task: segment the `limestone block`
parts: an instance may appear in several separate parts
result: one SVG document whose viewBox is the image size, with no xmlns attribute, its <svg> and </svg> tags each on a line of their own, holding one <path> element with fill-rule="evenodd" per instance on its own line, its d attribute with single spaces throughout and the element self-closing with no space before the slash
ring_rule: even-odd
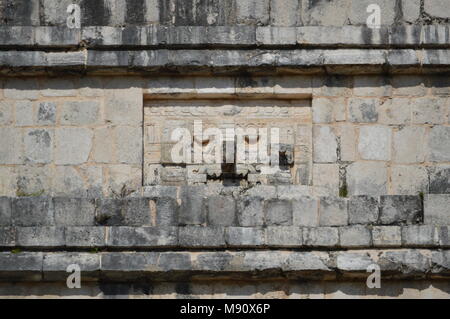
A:
<svg viewBox="0 0 450 319">
<path fill-rule="evenodd" d="M 320 200 L 320 207 L 319 220 L 320 226 L 344 226 L 348 225 L 348 200 L 346 199 L 335 197 L 322 197 Z"/>
<path fill-rule="evenodd" d="M 288 226 L 271 226 L 266 228 L 266 244 L 270 246 L 285 247 L 297 247 L 302 245 L 303 238 L 302 235 L 302 228 L 298 227 Z"/>
<path fill-rule="evenodd" d="M 77 91 L 75 88 L 74 82 L 72 80 L 68 80 L 59 78 L 57 79 L 48 79 L 41 84 L 41 94 L 46 97 L 68 97 L 77 95 Z"/>
<path fill-rule="evenodd" d="M 11 202 L 10 198 L 4 197 L 0 197 L 0 226 L 9 226 L 12 224 L 11 215 Z"/>
<path fill-rule="evenodd" d="M 378 195 L 387 194 L 387 169 L 386 164 L 374 162 L 356 162 L 348 166 L 347 171 L 347 178 L 348 190 L 350 195 Z"/>
<path fill-rule="evenodd" d="M 296 26 L 299 16 L 299 10 L 300 0 L 271 0 L 270 5 L 270 25 L 277 26 Z"/>
<path fill-rule="evenodd" d="M 378 221 L 379 213 L 379 202 L 377 197 L 363 195 L 359 196 L 352 196 L 349 200 L 349 208 L 348 212 L 349 216 L 349 225 L 360 224 L 364 225 L 369 224 L 373 224 Z"/>
<path fill-rule="evenodd" d="M 375 226 L 372 230 L 373 245 L 378 248 L 383 247 L 400 247 L 402 242 L 401 241 L 401 227 L 397 226 Z"/>
<path fill-rule="evenodd" d="M 436 166 L 430 169 L 429 180 L 430 178 L 430 188 L 429 192 L 432 194 L 450 194 L 450 165 L 444 165 L 440 166 L 436 165 Z"/>
<path fill-rule="evenodd" d="M 437 162 L 446 162 L 450 161 L 450 127 L 444 126 L 436 126 L 431 129 L 429 138 L 428 147 L 428 157 L 430 161 Z"/>
<path fill-rule="evenodd" d="M 25 157 L 25 161 L 31 163 L 36 163 L 43 164 L 52 162 L 53 158 L 53 146 L 54 134 L 53 130 L 41 129 L 26 129 L 24 139 Z"/>
<path fill-rule="evenodd" d="M 1 102 L 0 100 L 0 125 L 9 125 L 12 123 L 13 119 L 12 115 L 13 113 L 13 107 L 14 103 L 10 101 L 6 101 L 2 100 Z"/>
<path fill-rule="evenodd" d="M 265 203 L 265 217 L 266 225 L 273 225 L 288 226 L 292 225 L 292 205 L 290 201 L 284 200 L 271 200 Z"/>
<path fill-rule="evenodd" d="M 339 242 L 339 237 L 338 228 L 332 227 L 321 227 L 317 228 L 303 228 L 303 245 L 311 247 L 334 247 L 338 246 Z"/>
<path fill-rule="evenodd" d="M 392 25 L 395 21 L 396 13 L 396 9 L 395 2 L 390 0 L 361 0 L 357 1 L 352 1 L 350 11 L 349 18 L 350 24 L 355 25 L 367 25 L 367 19 L 371 13 L 367 11 L 368 6 L 372 4 L 376 4 L 380 7 L 381 21 L 381 25 Z"/>
<path fill-rule="evenodd" d="M 302 25 L 327 26 L 342 26 L 347 24 L 348 14 L 350 7 L 351 1 L 347 0 L 339 1 L 334 0 L 325 2 L 312 2 L 308 0 L 298 0 L 301 1 L 301 19 Z"/>
<path fill-rule="evenodd" d="M 353 94 L 357 96 L 366 97 L 379 97 L 390 96 L 392 93 L 392 89 L 387 78 L 380 76 L 359 75 L 354 77 Z"/>
<path fill-rule="evenodd" d="M 415 195 L 419 193 L 428 193 L 428 173 L 425 167 L 419 166 L 391 166 L 391 190 L 393 194 L 404 195 Z"/>
<path fill-rule="evenodd" d="M 72 198 L 61 197 L 57 197 L 53 199 L 55 215 L 55 225 L 60 226 L 94 226 L 95 209 L 95 205 L 94 200 L 90 199 Z"/>
<path fill-rule="evenodd" d="M 335 164 L 313 164 L 313 185 L 318 187 L 320 196 L 339 196 L 339 165 Z"/>
<path fill-rule="evenodd" d="M 249 197 L 245 196 L 238 199 L 237 202 L 237 216 L 238 222 L 240 226 L 247 227 L 262 226 L 264 223 L 264 202 L 263 198 L 257 197 Z"/>
<path fill-rule="evenodd" d="M 48 226 L 44 227 L 21 227 L 17 228 L 16 239 L 17 246 L 30 248 L 37 247 L 42 248 L 65 247 L 64 228 L 60 227 L 51 227 Z"/>
<path fill-rule="evenodd" d="M 420 223 L 423 219 L 423 214 L 421 200 L 419 196 L 393 195 L 395 196 L 380 196 L 380 220 L 381 224 L 385 225 L 402 224 L 415 224 Z"/>
<path fill-rule="evenodd" d="M 424 199 L 424 220 L 425 224 L 432 225 L 442 226 L 443 225 L 450 225 L 450 194 L 427 194 Z"/>
<path fill-rule="evenodd" d="M 20 164 L 23 162 L 22 143 L 23 139 L 22 135 L 22 131 L 20 129 L 5 127 L 0 127 L 0 143 L 1 147 L 0 152 L 0 164 Z"/>
<path fill-rule="evenodd" d="M 444 0 L 425 0 L 424 3 L 424 9 L 426 13 L 433 17 L 440 18 L 450 18 L 450 9 L 447 2 Z"/>
<path fill-rule="evenodd" d="M 80 197 L 85 197 L 87 192 L 85 184 L 83 179 L 79 172 L 73 167 L 69 166 L 57 166 L 54 172 L 54 176 L 52 184 L 52 188 L 53 192 L 56 196 L 66 196 L 68 195 Z"/>
<path fill-rule="evenodd" d="M 419 0 L 402 0 L 402 7 L 403 19 L 404 21 L 412 23 L 419 19 L 421 7 L 421 1 Z"/>
<path fill-rule="evenodd" d="M 264 230 L 259 228 L 239 227 L 227 227 L 225 234 L 226 242 L 228 246 L 257 246 L 264 245 L 265 241 L 265 237 Z"/>
<path fill-rule="evenodd" d="M 445 98 L 420 98 L 412 100 L 412 124 L 446 124 L 447 121 L 446 116 L 449 103 L 449 99 Z"/>
<path fill-rule="evenodd" d="M 369 99 L 353 98 L 349 100 L 349 118 L 351 122 L 364 123 L 376 123 L 378 120 L 378 110 L 380 102 L 378 99 Z"/>
<path fill-rule="evenodd" d="M 213 196 L 208 198 L 208 225 L 225 226 L 231 226 L 235 224 L 236 214 L 236 205 L 234 199 L 230 196 Z"/>
<path fill-rule="evenodd" d="M 54 125 L 56 122 L 56 104 L 52 102 L 42 102 L 38 104 L 37 117 L 36 123 L 39 125 Z"/>
<path fill-rule="evenodd" d="M 99 117 L 100 105 L 98 101 L 71 101 L 63 103 L 61 110 L 61 125 L 75 125 L 79 126 L 86 125 L 90 125 L 99 122 Z"/>
<path fill-rule="evenodd" d="M 301 197 L 292 201 L 293 211 L 293 225 L 297 226 L 314 227 L 319 226 L 319 202 L 317 199 L 309 197 Z"/>
<path fill-rule="evenodd" d="M 115 129 L 116 141 L 116 147 L 115 145 L 117 159 L 120 163 L 133 164 L 140 164 L 142 161 L 142 128 L 138 127 L 130 127 L 120 126 Z"/>
<path fill-rule="evenodd" d="M 94 131 L 94 135 L 92 155 L 92 161 L 99 163 L 111 163 L 115 162 L 116 157 L 115 156 L 115 151 L 113 146 L 115 138 L 114 132 L 118 132 L 109 127 L 104 127 L 100 128 L 96 128 Z"/>
<path fill-rule="evenodd" d="M 60 128 L 56 130 L 56 139 L 55 162 L 56 164 L 67 165 L 75 165 L 84 163 L 88 160 L 92 147 L 93 131 L 85 128 Z"/>
<path fill-rule="evenodd" d="M 429 225 L 414 225 L 402 227 L 402 242 L 403 246 L 408 247 L 428 247 L 433 246 L 439 244 L 438 232 L 435 226 Z"/>
<path fill-rule="evenodd" d="M 379 122 L 383 124 L 394 125 L 406 125 L 411 123 L 411 108 L 412 100 L 405 98 L 394 98 L 383 101 L 379 110 Z"/>
<path fill-rule="evenodd" d="M 18 101 L 15 103 L 16 121 L 16 125 L 19 126 L 30 126 L 34 124 L 34 117 L 33 102 L 29 101 Z"/>
<path fill-rule="evenodd" d="M 13 225 L 18 226 L 28 227 L 35 226 L 49 226 L 54 225 L 54 212 L 53 203 L 51 199 L 47 197 L 30 197 L 28 198 L 19 198 L 13 199 L 12 204 L 12 217 Z"/>
<path fill-rule="evenodd" d="M 15 100 L 34 100 L 38 99 L 39 95 L 39 89 L 37 81 L 35 78 L 29 79 L 16 78 L 12 78 L 7 81 L 4 88 L 3 92 L 5 97 Z"/>
<path fill-rule="evenodd" d="M 394 91 L 394 95 L 399 96 L 405 96 L 409 97 L 416 96 L 424 96 L 426 93 L 426 88 L 424 82 L 424 78 L 420 76 L 408 75 L 397 75 L 392 78 L 392 84 Z"/>
<path fill-rule="evenodd" d="M 106 246 L 106 227 L 97 227 L 99 226 L 92 227 L 88 226 L 78 227 L 65 227 L 65 241 L 66 247 L 71 248 L 102 248 Z"/>
<path fill-rule="evenodd" d="M 216 248 L 225 246 L 225 236 L 224 238 L 225 231 L 223 227 L 211 227 L 191 226 L 179 227 L 179 245 L 183 247 L 212 247 Z"/>
<path fill-rule="evenodd" d="M 361 225 L 352 226 L 342 227 L 339 228 L 340 246 L 347 248 L 366 248 L 371 246 L 372 242 L 372 238 L 371 231 L 366 227 Z"/>
<path fill-rule="evenodd" d="M 314 150 L 313 155 L 315 163 L 333 163 L 337 161 L 337 149 L 338 147 L 336 134 L 333 128 L 329 126 L 314 126 L 313 131 L 313 136 Z"/>
<path fill-rule="evenodd" d="M 376 125 L 374 126 L 366 126 L 360 127 L 358 150 L 362 159 L 369 160 L 380 160 L 389 161 L 391 158 L 391 139 L 392 131 L 389 127 Z"/>
<path fill-rule="evenodd" d="M 426 131 L 424 127 L 411 127 L 403 127 L 398 130 L 394 130 L 393 135 L 393 160 L 397 163 L 404 163 L 408 164 L 413 163 L 422 163 L 425 159 L 425 137 Z"/>
<path fill-rule="evenodd" d="M 51 194 L 51 181 L 53 174 L 52 169 L 48 166 L 22 166 L 17 169 L 17 185 L 13 190 L 20 196 L 34 196 L 44 194 Z"/>
<path fill-rule="evenodd" d="M 248 24 L 267 25 L 269 22 L 269 16 L 270 0 L 264 0 L 260 1 L 256 0 L 244 0 L 236 2 L 236 10 L 237 22 L 240 24 Z"/>
</svg>

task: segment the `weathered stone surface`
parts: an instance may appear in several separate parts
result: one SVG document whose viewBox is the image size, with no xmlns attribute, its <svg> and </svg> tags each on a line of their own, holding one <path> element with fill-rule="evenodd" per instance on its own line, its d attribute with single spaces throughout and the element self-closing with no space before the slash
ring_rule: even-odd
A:
<svg viewBox="0 0 450 319">
<path fill-rule="evenodd" d="M 401 224 L 413 224 L 420 223 L 423 219 L 423 212 L 421 200 L 419 196 L 380 196 L 380 223 L 384 225 Z"/>
<path fill-rule="evenodd" d="M 380 102 L 376 99 L 369 99 L 353 98 L 349 100 L 349 118 L 351 122 L 364 123 L 376 123 L 378 120 L 378 109 Z"/>
<path fill-rule="evenodd" d="M 4 280 L 13 280 L 34 281 L 42 279 L 42 273 L 43 253 L 39 252 L 25 252 L 17 254 L 13 254 L 9 252 L 0 252 L 0 278 Z"/>
<path fill-rule="evenodd" d="M 204 206 L 204 199 L 201 192 L 203 188 L 199 187 L 195 189 L 199 192 L 192 191 L 192 188 L 184 188 L 180 191 L 182 195 L 181 200 L 182 200 L 181 205 L 179 212 L 179 225 L 200 225 L 206 223 L 206 210 Z"/>
<path fill-rule="evenodd" d="M 25 151 L 24 158 L 26 162 L 41 164 L 51 163 L 53 159 L 53 145 L 54 135 L 53 130 L 41 129 L 29 129 L 25 131 L 24 142 Z"/>
<path fill-rule="evenodd" d="M 33 248 L 39 248 L 43 249 L 47 248 L 64 247 L 65 245 L 64 228 L 60 227 L 51 227 L 47 226 L 45 227 L 21 227 L 17 228 L 16 233 L 16 245 L 20 247 Z"/>
<path fill-rule="evenodd" d="M 37 115 L 36 123 L 40 125 L 54 125 L 56 122 L 56 104 L 52 102 L 42 102 L 38 104 L 38 108 Z"/>
<path fill-rule="evenodd" d="M 6 197 L 0 197 L 0 226 L 9 226 L 12 224 L 11 215 L 11 199 Z"/>
<path fill-rule="evenodd" d="M 270 24 L 274 26 L 296 26 L 299 18 L 299 10 L 301 3 L 299 0 L 286 0 L 282 1 L 276 0 L 271 0 L 270 5 Z"/>
<path fill-rule="evenodd" d="M 172 198 L 161 197 L 156 199 L 156 226 L 174 226 L 178 225 L 178 205 L 176 201 Z"/>
<path fill-rule="evenodd" d="M 363 271 L 361 272 L 367 271 L 368 267 L 373 264 L 373 260 L 369 256 L 368 254 L 364 253 L 347 253 L 343 252 L 338 254 L 336 260 L 338 269 L 345 271 Z"/>
<path fill-rule="evenodd" d="M 372 235 L 373 245 L 376 247 L 400 247 L 402 243 L 401 232 L 401 226 L 374 226 L 372 229 Z"/>
<path fill-rule="evenodd" d="M 12 116 L 13 112 L 13 103 L 4 101 L 0 101 L 0 125 L 10 125 L 13 120 Z"/>
<path fill-rule="evenodd" d="M 65 227 L 65 243 L 66 247 L 73 248 L 97 248 L 106 246 L 106 227 L 85 227 Z"/>
<path fill-rule="evenodd" d="M 301 246 L 303 241 L 302 232 L 302 228 L 298 227 L 286 226 L 271 226 L 266 228 L 266 243 L 268 246 L 287 247 L 292 247 Z"/>
<path fill-rule="evenodd" d="M 56 130 L 56 139 L 55 162 L 56 164 L 65 165 L 75 165 L 87 162 L 92 146 L 92 142 L 93 134 L 91 130 L 84 128 L 61 128 Z"/>
<path fill-rule="evenodd" d="M 331 126 L 314 126 L 313 131 L 314 155 L 313 153 L 315 163 L 333 163 L 337 161 L 337 147 L 338 149 L 337 139 L 336 135 Z"/>
<path fill-rule="evenodd" d="M 293 225 L 296 226 L 315 227 L 319 226 L 319 202 L 317 199 L 309 197 L 302 197 L 297 199 L 292 202 L 293 212 Z"/>
<path fill-rule="evenodd" d="M 371 196 L 387 194 L 387 169 L 386 164 L 374 162 L 356 162 L 348 166 L 347 171 L 347 178 L 348 190 L 350 195 L 371 195 Z"/>
<path fill-rule="evenodd" d="M 84 281 L 95 280 L 98 276 L 100 269 L 100 255 L 96 254 L 80 253 L 48 253 L 44 255 L 43 264 L 44 280 L 53 281 L 62 281 L 67 280 L 68 271 L 67 270 L 70 265 L 78 265 L 83 275 L 82 280 Z"/>
<path fill-rule="evenodd" d="M 223 227 L 212 227 L 190 226 L 184 227 L 179 227 L 179 242 L 180 246 L 185 247 L 212 247 L 216 248 L 225 246 L 225 238 L 224 236 L 225 232 Z"/>
<path fill-rule="evenodd" d="M 366 248 L 371 246 L 372 242 L 372 238 L 371 231 L 367 227 L 360 225 L 353 226 L 341 227 L 339 229 L 340 246 L 347 248 Z"/>
<path fill-rule="evenodd" d="M 92 199 L 70 198 L 63 197 L 53 198 L 54 211 L 55 225 L 60 226 L 94 226 L 95 222 L 95 201 Z"/>
<path fill-rule="evenodd" d="M 39 195 L 50 194 L 51 190 L 51 183 L 52 171 L 49 166 L 21 166 L 17 171 L 16 180 L 13 184 L 14 196 L 35 196 Z"/>
<path fill-rule="evenodd" d="M 450 10 L 446 1 L 442 0 L 433 0 L 435 1 L 429 0 L 425 0 L 424 3 L 424 11 L 428 14 L 433 17 L 440 18 L 450 18 Z"/>
<path fill-rule="evenodd" d="M 245 227 L 264 226 L 264 200 L 259 197 L 249 197 L 245 196 L 238 199 L 237 204 L 237 217 L 239 225 Z"/>
<path fill-rule="evenodd" d="M 431 169 L 429 174 L 430 178 L 430 187 L 429 192 L 432 194 L 446 194 L 450 193 L 450 166 L 444 166 L 437 166 Z"/>
<path fill-rule="evenodd" d="M 98 122 L 98 119 L 100 107 L 99 102 L 95 101 L 70 101 L 63 104 L 61 110 L 61 124 L 66 125 L 88 125 L 93 124 Z"/>
<path fill-rule="evenodd" d="M 264 245 L 265 241 L 265 235 L 263 230 L 259 228 L 249 227 L 227 227 L 225 234 L 225 239 L 228 246 L 255 246 Z"/>
<path fill-rule="evenodd" d="M 208 225 L 226 226 L 230 226 L 235 225 L 236 215 L 236 204 L 233 198 L 228 196 L 214 196 L 208 198 Z"/>
<path fill-rule="evenodd" d="M 322 227 L 318 228 L 303 228 L 303 243 L 305 246 L 316 247 L 336 247 L 339 243 L 339 237 L 338 228 L 330 227 Z"/>
<path fill-rule="evenodd" d="M 415 99 L 412 105 L 412 124 L 446 124 L 446 118 L 448 102 L 449 100 L 445 98 L 438 98 L 435 97 L 431 98 L 421 98 Z"/>
<path fill-rule="evenodd" d="M 15 78 L 13 79 L 9 79 L 6 83 L 4 89 L 4 96 L 11 99 L 18 100 L 36 100 L 39 96 L 39 90 L 38 85 L 36 79 L 25 79 Z"/>
<path fill-rule="evenodd" d="M 373 224 L 377 222 L 379 217 L 379 203 L 378 198 L 370 196 L 363 195 L 359 196 L 352 196 L 349 200 L 348 205 L 349 225 L 360 224 L 365 225 L 369 224 Z"/>
<path fill-rule="evenodd" d="M 431 225 L 413 225 L 411 226 L 402 227 L 402 242 L 403 246 L 408 247 L 427 247 L 437 245 L 439 242 L 438 234 L 435 227 Z"/>
<path fill-rule="evenodd" d="M 360 128 L 360 132 L 359 139 L 358 149 L 362 159 L 369 160 L 380 160 L 389 161 L 391 158 L 391 138 L 392 132 L 389 127 L 381 126 L 365 126 Z"/>
<path fill-rule="evenodd" d="M 391 172 L 391 185 L 393 194 L 404 195 L 413 195 L 421 193 L 428 193 L 428 181 L 429 183 L 428 173 L 425 167 L 419 166 L 393 166 Z"/>
<path fill-rule="evenodd" d="M 109 234 L 107 241 L 107 246 L 115 248 L 144 248 L 159 247 L 157 248 L 166 247 L 174 247 L 178 244 L 177 229 L 174 227 L 110 227 Z"/>
<path fill-rule="evenodd" d="M 22 226 L 26 227 L 33 226 L 50 226 L 54 224 L 54 212 L 53 203 L 51 199 L 46 197 L 32 197 L 28 198 L 19 198 L 13 199 L 12 204 L 12 219 L 13 225 L 18 226 Z"/>
<path fill-rule="evenodd" d="M 292 225 L 293 218 L 292 211 L 292 203 L 286 200 L 274 200 L 266 202 L 265 207 L 265 219 L 266 225 L 281 226 L 288 226 Z"/>
<path fill-rule="evenodd" d="M 429 194 L 425 195 L 424 202 L 424 220 L 425 224 L 442 226 L 443 225 L 450 225 L 450 194 Z"/>
<path fill-rule="evenodd" d="M 350 8 L 350 0 L 339 1 L 333 0 L 331 4 L 327 2 L 314 3 L 306 0 L 301 0 L 301 19 L 302 25 L 311 25 L 334 26 L 341 26 L 345 24 L 348 18 L 348 14 L 347 13 Z"/>
<path fill-rule="evenodd" d="M 33 102 L 29 101 L 17 101 L 15 102 L 16 124 L 18 126 L 32 126 L 34 123 L 34 121 Z"/>
<path fill-rule="evenodd" d="M 322 197 L 320 200 L 320 205 L 319 222 L 321 226 L 343 226 L 348 225 L 348 200 L 346 199 L 335 197 Z"/>
<path fill-rule="evenodd" d="M 442 126 L 436 126 L 431 129 L 429 138 L 428 149 L 428 157 L 430 161 L 437 162 L 446 162 L 450 161 L 450 127 Z"/>
<path fill-rule="evenodd" d="M 22 140 L 23 142 L 21 130 L 7 127 L 0 127 L 0 145 L 2 145 L 0 152 L 0 164 L 22 164 L 23 160 L 23 155 L 21 150 Z"/>
<path fill-rule="evenodd" d="M 54 177 L 52 181 L 52 191 L 55 196 L 68 196 L 66 195 L 81 197 L 86 197 L 88 192 L 84 189 L 86 188 L 83 178 L 79 172 L 74 167 L 66 166 L 57 166 L 54 172 Z"/>
<path fill-rule="evenodd" d="M 426 132 L 424 127 L 404 127 L 394 131 L 393 136 L 393 160 L 398 163 L 420 163 L 424 161 L 425 157 L 425 132 Z"/>
<path fill-rule="evenodd" d="M 269 16 L 270 0 L 264 0 L 260 1 L 254 0 L 245 0 L 236 2 L 236 6 L 237 22 L 244 24 L 251 24 L 266 25 L 269 21 Z"/>
</svg>

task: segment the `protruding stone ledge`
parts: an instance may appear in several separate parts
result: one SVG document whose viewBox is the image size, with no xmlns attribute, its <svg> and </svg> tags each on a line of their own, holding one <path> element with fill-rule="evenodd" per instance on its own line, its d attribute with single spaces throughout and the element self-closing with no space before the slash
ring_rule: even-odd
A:
<svg viewBox="0 0 450 319">
<path fill-rule="evenodd" d="M 93 49 L 110 49 L 114 48 L 140 50 L 152 48 L 165 49 L 171 48 L 180 49 L 197 48 L 201 49 L 208 48 L 286 48 L 387 48 L 395 49 L 414 48 L 435 48 L 446 49 L 450 47 L 449 31 L 450 25 L 401 25 L 389 27 L 384 26 L 378 29 L 374 29 L 363 26 L 323 26 L 281 27 L 237 25 L 233 26 L 169 26 L 152 25 L 144 26 L 113 27 L 109 26 L 90 26 L 79 29 L 71 29 L 60 26 L 0 26 L 0 48 L 7 49 L 45 48 L 50 49 L 76 49 L 81 47 Z"/>
<path fill-rule="evenodd" d="M 167 226 L 127 227 L 120 226 L 114 227 L 79 227 L 57 227 L 53 226 L 35 227 L 0 227 L 0 248 L 4 250 L 22 249 L 59 251 L 64 250 L 76 250 L 89 251 L 93 249 L 105 249 L 114 251 L 135 250 L 151 250 L 184 249 L 188 250 L 211 249 L 223 250 L 228 249 L 234 250 L 239 249 L 318 249 L 331 251 L 344 249 L 397 248 L 450 248 L 450 226 L 417 225 L 409 226 L 357 226 L 325 227 L 275 226 L 265 227 L 186 226 L 182 227 Z"/>
<path fill-rule="evenodd" d="M 237 279 L 253 280 L 262 279 L 280 279 L 335 280 L 339 278 L 368 278 L 367 268 L 374 264 L 379 266 L 384 279 L 442 279 L 450 277 L 449 250 L 438 251 L 405 249 L 407 250 L 379 250 L 332 252 L 313 251 L 309 252 L 275 251 L 262 251 L 216 252 L 210 251 L 188 252 L 183 251 L 149 252 L 124 252 L 76 253 L 67 252 L 57 253 L 27 252 L 16 253 L 0 252 L 0 282 L 23 281 L 65 281 L 68 275 L 67 266 L 75 264 L 80 267 L 82 281 L 118 281 L 122 282 L 140 280 L 168 281 L 208 279 L 212 280 Z"/>
</svg>

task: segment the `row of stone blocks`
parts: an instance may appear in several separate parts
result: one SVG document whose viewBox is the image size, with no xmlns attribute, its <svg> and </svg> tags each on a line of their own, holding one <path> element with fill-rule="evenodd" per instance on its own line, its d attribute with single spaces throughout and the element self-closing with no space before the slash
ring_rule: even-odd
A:
<svg viewBox="0 0 450 319">
<path fill-rule="evenodd" d="M 181 191 L 180 198 L 169 197 L 101 198 L 96 199 L 57 197 L 24 197 L 14 198 L 4 197 L 0 198 L 0 226 L 20 226 L 24 227 L 35 226 L 176 226 L 193 225 L 254 227 L 267 226 L 300 226 L 307 227 L 361 225 L 399 225 L 426 224 L 442 226 L 450 224 L 450 194 L 417 196 L 393 195 L 376 197 L 366 196 L 356 196 L 348 198 L 336 197 L 326 197 L 314 198 L 300 195 L 294 199 L 281 199 L 277 197 L 237 195 L 223 195 L 207 196 L 199 192 L 197 188 L 186 187 Z"/>
<path fill-rule="evenodd" d="M 319 248 L 332 250 L 354 248 L 362 249 L 381 248 L 422 248 L 426 247 L 435 248 L 450 248 L 450 226 L 413 225 L 409 226 L 368 226 L 356 225 L 340 227 L 315 227 L 273 226 L 265 228 L 253 227 L 204 227 L 200 226 L 170 227 L 92 227 L 88 226 L 68 227 L 0 227 L 0 247 L 8 249 L 18 248 L 23 249 L 51 249 L 55 250 L 74 249 L 88 250 L 95 249 L 122 250 L 149 249 L 200 249 L 211 248 L 215 249 L 270 248 L 290 248 Z"/>
<path fill-rule="evenodd" d="M 306 252 L 286 251 L 249 251 L 215 252 L 210 251 L 194 252 L 106 252 L 93 254 L 85 253 L 61 252 L 62 253 L 28 252 L 18 253 L 0 252 L 0 281 L 60 281 L 65 283 L 68 276 L 67 267 L 74 264 L 80 267 L 82 281 L 110 280 L 123 282 L 133 280 L 178 281 L 182 279 L 217 280 L 217 275 L 222 279 L 242 279 L 247 280 L 269 278 L 322 280 L 335 280 L 339 278 L 367 278 L 369 266 L 376 265 L 380 267 L 383 280 L 390 279 L 448 279 L 450 274 L 450 250 L 423 250 L 405 249 L 396 250 L 329 252 L 317 251 Z"/>
<path fill-rule="evenodd" d="M 170 27 L 163 26 L 123 27 L 85 27 L 81 29 L 70 29 L 66 27 L 58 27 L 0 26 L 0 42 L 1 46 L 46 47 L 69 47 L 78 48 L 82 42 L 85 47 L 93 48 L 112 47 L 162 47 L 183 45 L 187 47 L 211 45 L 232 45 L 237 48 L 255 46 L 293 46 L 297 45 L 308 46 L 330 46 L 335 45 L 351 47 L 384 47 L 388 46 L 397 47 L 416 45 L 430 45 L 443 46 L 448 45 L 449 40 L 445 35 L 449 30 L 449 25 L 404 25 L 374 29 L 363 26 L 354 26 L 332 27 L 328 26 L 286 27 L 262 27 L 239 25 L 241 26 L 226 26 L 212 27 L 192 26 Z"/>
</svg>

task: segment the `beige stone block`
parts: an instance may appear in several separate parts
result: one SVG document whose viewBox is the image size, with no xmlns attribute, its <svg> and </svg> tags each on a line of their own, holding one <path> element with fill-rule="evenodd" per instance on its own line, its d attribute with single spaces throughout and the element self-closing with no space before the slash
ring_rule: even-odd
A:
<svg viewBox="0 0 450 319">
<path fill-rule="evenodd" d="M 340 139 L 340 160 L 349 162 L 357 160 L 357 153 L 356 149 L 357 141 L 357 137 L 356 126 L 351 124 L 343 123 L 338 126 L 338 135 Z"/>
<path fill-rule="evenodd" d="M 445 124 L 447 121 L 447 110 L 449 103 L 449 98 L 420 98 L 416 99 L 412 99 L 412 124 Z"/>
<path fill-rule="evenodd" d="M 17 179 L 16 172 L 14 167 L 0 166 L 0 196 L 8 196 L 12 197 L 16 196 L 16 185 Z"/>
<path fill-rule="evenodd" d="M 391 169 L 391 194 L 396 195 L 416 195 L 420 193 L 428 193 L 428 175 L 427 171 L 425 167 L 417 166 L 393 166 Z"/>
<path fill-rule="evenodd" d="M 108 166 L 108 170 L 109 176 L 107 183 L 107 194 L 114 194 L 118 195 L 123 194 L 128 194 L 130 195 L 137 194 L 141 188 L 142 176 L 142 170 L 140 166 L 130 165 L 112 165 Z"/>
<path fill-rule="evenodd" d="M 34 78 L 12 78 L 7 80 L 3 92 L 5 97 L 10 99 L 17 100 L 35 100 L 39 98 L 39 90 L 37 80 Z"/>
<path fill-rule="evenodd" d="M 23 141 L 22 130 L 20 129 L 8 127 L 0 127 L 0 164 L 22 164 L 24 159 L 23 154 Z"/>
<path fill-rule="evenodd" d="M 381 105 L 379 111 L 379 122 L 383 124 L 396 125 L 406 125 L 411 123 L 411 103 L 410 99 L 404 98 L 394 98 L 383 101 Z"/>
<path fill-rule="evenodd" d="M 393 77 L 391 81 L 394 91 L 394 95 L 399 96 L 425 96 L 427 89 L 425 85 L 425 80 L 422 76 L 406 75 L 398 75 Z"/>
<path fill-rule="evenodd" d="M 55 130 L 56 132 L 55 163 L 59 165 L 78 165 L 87 162 L 93 145 L 93 131 L 85 128 L 59 128 Z"/>
<path fill-rule="evenodd" d="M 368 97 L 377 97 L 390 96 L 392 93 L 392 88 L 389 83 L 389 79 L 382 76 L 361 75 L 359 76 L 355 76 L 354 79 L 353 93 L 355 96 Z"/>
<path fill-rule="evenodd" d="M 115 138 L 114 130 L 108 126 L 104 128 L 99 128 L 94 130 L 94 137 L 92 155 L 91 161 L 98 163 L 114 163 L 116 159 L 115 154 L 114 142 Z"/>
<path fill-rule="evenodd" d="M 130 127 L 120 126 L 115 129 L 116 143 L 115 147 L 116 151 L 117 160 L 121 163 L 130 164 L 138 164 L 142 163 L 142 128 L 138 127 Z"/>
<path fill-rule="evenodd" d="M 313 185 L 316 186 L 316 191 L 315 195 L 320 196 L 339 196 L 339 165 L 335 164 L 313 164 Z"/>
<path fill-rule="evenodd" d="M 399 163 L 419 163 L 425 161 L 425 137 L 426 131 L 425 127 L 410 127 L 408 126 L 394 131 L 393 136 L 393 158 L 394 162 Z"/>
<path fill-rule="evenodd" d="M 46 97 L 69 97 L 77 95 L 77 91 L 75 88 L 74 81 L 67 79 L 55 78 L 53 79 L 47 79 L 41 83 L 41 94 Z"/>
<path fill-rule="evenodd" d="M 9 125 L 12 123 L 13 119 L 13 107 L 14 103 L 12 101 L 8 101 L 2 100 L 4 101 L 0 101 L 0 125 Z"/>
</svg>

